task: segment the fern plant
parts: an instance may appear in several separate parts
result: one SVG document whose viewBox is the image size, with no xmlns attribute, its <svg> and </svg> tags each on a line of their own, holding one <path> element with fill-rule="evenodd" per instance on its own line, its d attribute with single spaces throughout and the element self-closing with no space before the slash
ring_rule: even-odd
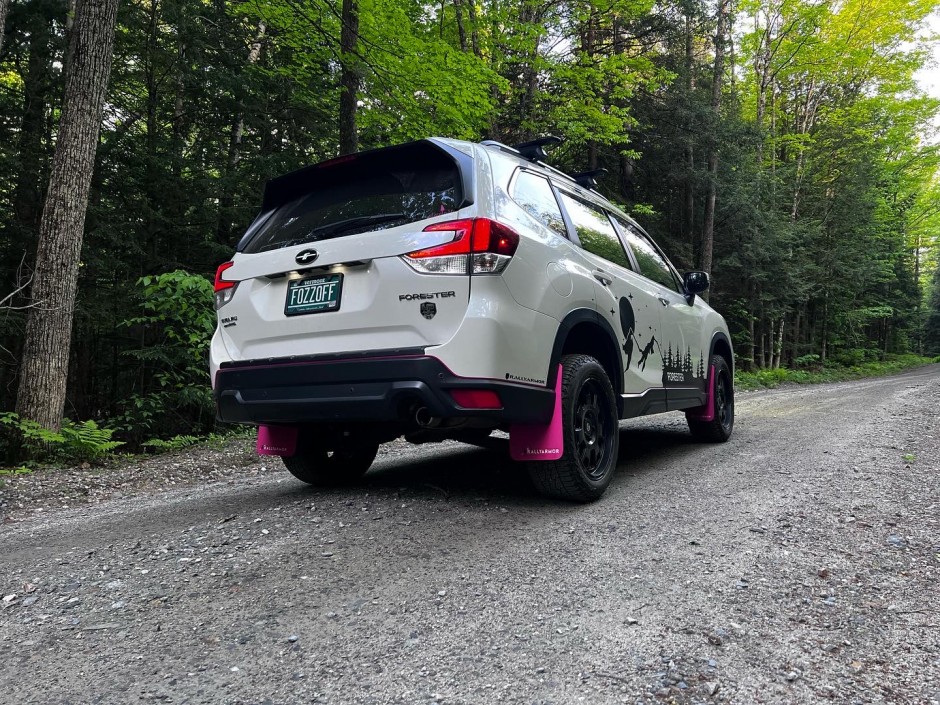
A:
<svg viewBox="0 0 940 705">
<path fill-rule="evenodd" d="M 99 427 L 95 422 L 90 420 L 79 423 L 65 420 L 60 431 L 63 441 L 61 447 L 61 451 L 66 460 L 81 462 L 94 462 L 108 455 L 124 443 L 120 441 L 112 440 L 113 429 Z"/>
<path fill-rule="evenodd" d="M 141 446 L 160 452 L 178 450 L 194 445 L 202 439 L 200 437 L 191 435 L 178 435 L 166 440 L 157 438 L 151 439 L 142 443 Z"/>
<path fill-rule="evenodd" d="M 107 456 L 125 443 L 111 439 L 115 429 L 99 427 L 94 421 L 76 422 L 66 419 L 58 432 L 47 429 L 35 422 L 27 419 L 21 419 L 17 413 L 7 412 L 0 415 L 0 426 L 3 430 L 0 447 L 7 458 L 20 457 L 28 457 L 66 463 L 96 462 Z"/>
</svg>

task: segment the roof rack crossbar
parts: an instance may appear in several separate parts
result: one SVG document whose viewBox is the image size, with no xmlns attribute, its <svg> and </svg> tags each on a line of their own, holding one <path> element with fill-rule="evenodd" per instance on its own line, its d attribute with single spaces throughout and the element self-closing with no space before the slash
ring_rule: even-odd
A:
<svg viewBox="0 0 940 705">
<path fill-rule="evenodd" d="M 561 143 L 562 141 L 559 137 L 549 135 L 533 140 L 513 145 L 513 148 L 519 152 L 523 157 L 531 161 L 543 161 L 547 159 L 547 155 L 544 148 L 548 146 L 553 146 Z"/>
<path fill-rule="evenodd" d="M 592 190 L 597 188 L 599 179 L 607 174 L 608 170 L 603 168 L 593 170 L 570 175 L 570 176 L 576 183 L 584 188 L 592 189 Z"/>
</svg>

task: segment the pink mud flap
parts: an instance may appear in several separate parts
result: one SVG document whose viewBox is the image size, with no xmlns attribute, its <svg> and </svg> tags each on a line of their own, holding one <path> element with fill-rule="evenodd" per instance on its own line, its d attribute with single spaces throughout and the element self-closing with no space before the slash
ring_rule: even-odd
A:
<svg viewBox="0 0 940 705">
<path fill-rule="evenodd" d="M 715 366 L 710 364 L 708 373 L 707 390 L 707 395 L 706 402 L 704 406 L 692 409 L 686 412 L 687 418 L 691 420 L 703 422 L 710 422 L 714 420 L 715 416 Z"/>
<path fill-rule="evenodd" d="M 510 454 L 512 459 L 518 461 L 544 461 L 557 460 L 563 456 L 563 427 L 561 394 L 562 380 L 562 366 L 559 365 L 556 379 L 554 409 L 551 420 L 547 425 L 537 424 L 513 424 L 510 428 Z"/>
<path fill-rule="evenodd" d="M 293 456 L 296 450 L 298 431 L 297 426 L 267 426 L 263 425 L 258 427 L 258 435 L 256 447 L 257 453 L 262 455 Z"/>
</svg>

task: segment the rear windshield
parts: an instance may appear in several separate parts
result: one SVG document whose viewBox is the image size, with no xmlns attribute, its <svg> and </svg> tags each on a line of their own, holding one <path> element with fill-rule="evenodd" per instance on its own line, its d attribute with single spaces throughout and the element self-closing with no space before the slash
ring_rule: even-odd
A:
<svg viewBox="0 0 940 705">
<path fill-rule="evenodd" d="M 460 175 L 457 167 L 449 157 L 431 145 L 418 143 L 339 159 L 272 182 L 268 188 L 287 188 L 296 193 L 297 187 L 307 185 L 309 191 L 277 207 L 245 246 L 244 252 L 252 253 L 390 228 L 457 211 L 462 200 Z"/>
</svg>

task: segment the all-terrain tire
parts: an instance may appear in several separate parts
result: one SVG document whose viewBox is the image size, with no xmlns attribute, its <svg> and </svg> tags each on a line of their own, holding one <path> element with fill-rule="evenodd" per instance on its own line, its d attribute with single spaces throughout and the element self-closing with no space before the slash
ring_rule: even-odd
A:
<svg viewBox="0 0 940 705">
<path fill-rule="evenodd" d="M 687 414 L 687 422 L 694 438 L 699 441 L 706 442 L 726 442 L 732 436 L 734 421 L 734 391 L 732 375 L 727 363 L 721 355 L 713 355 L 710 362 L 715 370 L 715 413 L 712 421 L 700 421 Z"/>
<path fill-rule="evenodd" d="M 299 442 L 295 455 L 282 458 L 285 466 L 294 477 L 308 484 L 321 487 L 345 485 L 354 483 L 366 473 L 376 457 L 379 443 L 364 441 L 331 449 L 319 439 L 311 438 Z"/>
<path fill-rule="evenodd" d="M 549 497 L 578 502 L 594 501 L 602 496 L 610 483 L 616 469 L 619 446 L 619 421 L 613 387 L 603 367 L 591 356 L 578 354 L 562 357 L 561 401 L 564 446 L 562 458 L 554 461 L 533 461 L 528 463 L 528 470 L 533 483 L 539 492 Z"/>
</svg>

